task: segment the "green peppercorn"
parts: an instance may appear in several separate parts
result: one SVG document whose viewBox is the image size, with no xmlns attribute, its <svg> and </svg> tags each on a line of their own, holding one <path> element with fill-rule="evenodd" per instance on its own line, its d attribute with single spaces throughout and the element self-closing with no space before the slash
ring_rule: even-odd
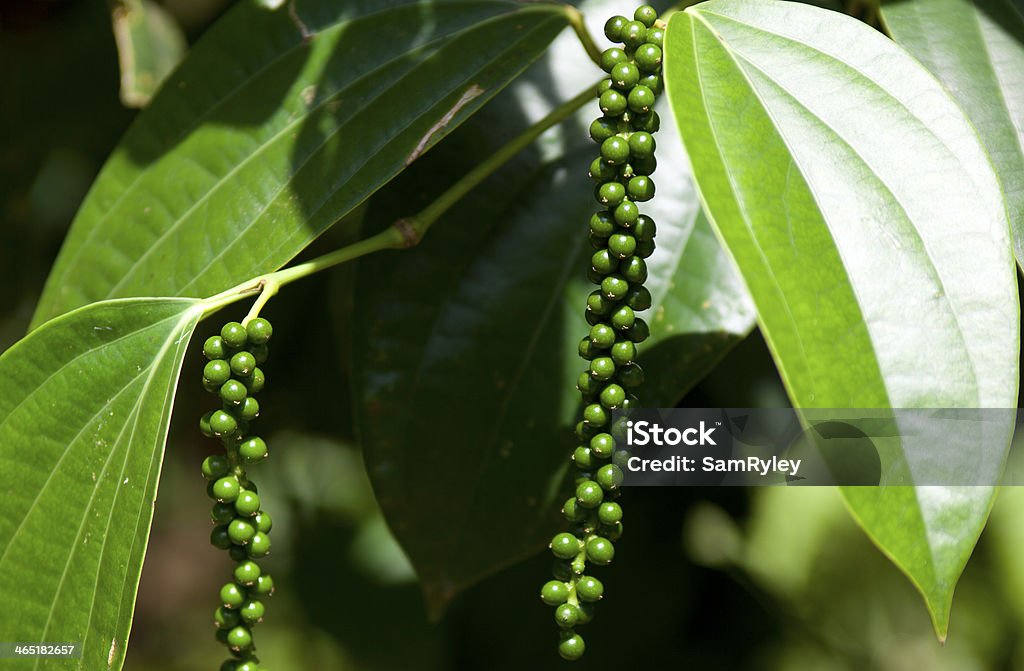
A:
<svg viewBox="0 0 1024 671">
<path fill-rule="evenodd" d="M 616 64 L 609 72 L 610 78 L 614 87 L 623 90 L 628 90 L 637 85 L 639 79 L 641 75 L 637 65 L 629 61 L 625 61 Z"/>
<path fill-rule="evenodd" d="M 223 606 L 218 606 L 214 614 L 214 623 L 218 629 L 228 630 L 233 628 L 239 624 L 241 620 L 240 616 L 237 610 L 228 609 Z"/>
<path fill-rule="evenodd" d="M 584 408 L 584 420 L 591 425 L 597 427 L 605 426 L 610 420 L 610 415 L 604 407 L 597 403 L 591 403 Z"/>
<path fill-rule="evenodd" d="M 242 403 L 247 396 L 248 392 L 245 386 L 240 382 L 236 380 L 230 379 L 219 388 L 219 394 L 221 398 L 225 403 L 235 405 Z"/>
<path fill-rule="evenodd" d="M 241 585 L 248 586 L 255 585 L 262 572 L 258 564 L 250 560 L 247 560 L 237 565 L 234 570 L 234 577 L 236 582 Z"/>
<path fill-rule="evenodd" d="M 260 510 L 253 518 L 253 521 L 256 526 L 258 531 L 266 534 L 270 532 L 272 528 L 272 517 L 265 511 Z"/>
<path fill-rule="evenodd" d="M 275 589 L 272 577 L 268 574 L 264 574 L 259 577 L 255 586 L 255 593 L 264 596 L 271 596 Z"/>
<path fill-rule="evenodd" d="M 209 422 L 210 429 L 214 436 L 223 437 L 233 435 L 238 427 L 237 420 L 230 413 L 219 410 L 214 412 L 210 415 Z"/>
<path fill-rule="evenodd" d="M 628 49 L 635 49 L 642 45 L 646 39 L 647 27 L 639 21 L 629 21 L 622 29 L 619 41 L 625 44 Z"/>
<path fill-rule="evenodd" d="M 577 388 L 583 395 L 589 395 L 597 392 L 597 388 L 596 385 L 600 383 L 592 379 L 588 372 L 584 372 L 579 375 L 577 381 Z"/>
<path fill-rule="evenodd" d="M 261 622 L 265 614 L 265 608 L 261 601 L 255 600 L 247 600 L 239 610 L 242 619 L 247 625 L 251 626 Z"/>
<path fill-rule="evenodd" d="M 627 365 L 631 363 L 635 360 L 637 353 L 636 348 L 634 343 L 630 341 L 621 341 L 615 343 L 610 350 L 610 356 L 617 367 Z"/>
<path fill-rule="evenodd" d="M 642 5 L 635 10 L 634 15 L 634 19 L 642 23 L 645 27 L 650 28 L 654 25 L 658 15 L 656 10 L 651 5 Z"/>
<path fill-rule="evenodd" d="M 661 76 L 656 74 L 647 74 L 642 76 L 638 81 L 638 84 L 645 86 L 653 91 L 656 95 L 660 95 L 663 90 L 663 82 Z M 635 130 L 647 130 L 643 128 L 635 127 Z"/>
<path fill-rule="evenodd" d="M 612 436 L 607 433 L 599 433 L 591 438 L 589 444 L 590 449 L 598 458 L 605 459 L 611 456 L 615 448 L 615 442 Z"/>
<path fill-rule="evenodd" d="M 619 488 L 623 479 L 623 473 L 619 467 L 613 464 L 607 464 L 599 469 L 596 475 L 596 480 L 601 487 L 606 491 L 613 491 Z"/>
<path fill-rule="evenodd" d="M 233 520 L 236 515 L 234 505 L 230 503 L 225 503 L 217 501 L 213 505 L 211 509 L 211 521 L 217 525 L 226 525 Z"/>
<path fill-rule="evenodd" d="M 233 475 L 229 475 L 221 478 L 212 483 L 211 491 L 214 498 L 221 502 L 232 503 L 236 500 L 241 490 L 240 484 L 237 478 Z"/>
<path fill-rule="evenodd" d="M 215 547 L 222 550 L 228 549 L 231 545 L 231 540 L 228 533 L 228 528 L 222 525 L 218 525 L 213 528 L 210 535 L 210 543 Z"/>
<path fill-rule="evenodd" d="M 591 217 L 590 224 L 590 230 L 592 235 L 602 238 L 606 238 L 613 234 L 616 228 L 615 221 L 611 213 L 606 211 L 596 213 Z"/>
<path fill-rule="evenodd" d="M 652 299 L 649 291 L 641 285 L 647 280 L 648 276 L 647 264 L 639 255 L 635 255 L 621 261 L 619 269 L 622 276 L 633 285 L 625 298 L 628 305 L 635 310 L 642 311 L 651 307 Z M 637 249 L 646 243 L 638 242 Z"/>
<path fill-rule="evenodd" d="M 616 168 L 606 163 L 600 158 L 595 158 L 591 164 L 589 171 L 589 176 L 595 181 L 599 183 L 605 182 L 617 178 L 617 172 Z"/>
<path fill-rule="evenodd" d="M 645 202 L 651 200 L 655 194 L 655 183 L 647 176 L 638 175 L 630 179 L 626 187 L 626 193 L 633 202 Z"/>
<path fill-rule="evenodd" d="M 220 599 L 223 605 L 227 609 L 237 609 L 245 602 L 245 592 L 236 583 L 227 583 L 220 589 Z"/>
<path fill-rule="evenodd" d="M 255 527 L 250 520 L 243 518 L 235 518 L 228 526 L 228 535 L 232 543 L 239 545 L 243 545 L 247 544 L 253 539 L 257 532 Z"/>
<path fill-rule="evenodd" d="M 581 600 L 591 602 L 596 602 L 602 598 L 604 590 L 603 584 L 597 579 L 593 577 L 584 575 L 580 577 L 576 584 L 576 593 Z"/>
<path fill-rule="evenodd" d="M 628 330 L 626 332 L 627 337 L 634 343 L 639 343 L 644 341 L 649 337 L 650 333 L 647 323 L 642 318 L 636 318 L 632 327 Z"/>
<path fill-rule="evenodd" d="M 616 336 L 615 330 L 605 324 L 601 323 L 596 325 L 591 328 L 589 336 L 590 341 L 596 346 L 602 349 L 610 348 L 615 342 Z"/>
<path fill-rule="evenodd" d="M 638 47 L 634 55 L 636 66 L 639 70 L 648 73 L 658 72 L 662 64 L 662 51 L 660 47 L 654 44 L 648 43 Z"/>
<path fill-rule="evenodd" d="M 578 353 L 581 358 L 590 362 L 596 355 L 596 348 L 588 337 L 583 337 L 578 344 Z"/>
<path fill-rule="evenodd" d="M 653 242 L 649 241 L 638 241 L 636 255 L 641 258 L 645 259 L 650 257 L 655 250 L 655 246 Z"/>
<path fill-rule="evenodd" d="M 612 274 L 605 277 L 600 281 L 602 291 L 605 297 L 610 300 L 617 301 L 622 300 L 629 290 L 629 282 L 620 276 Z"/>
<path fill-rule="evenodd" d="M 246 626 L 239 625 L 229 631 L 227 638 L 227 646 L 233 650 L 238 651 L 249 649 L 252 645 L 252 636 L 250 631 Z"/>
<path fill-rule="evenodd" d="M 209 337 L 204 343 L 203 352 L 205 357 L 209 360 L 224 359 L 227 355 L 228 349 L 224 341 L 219 335 Z"/>
<path fill-rule="evenodd" d="M 599 100 L 599 106 L 603 113 L 608 116 L 621 116 L 629 108 L 628 97 L 617 90 L 613 89 L 609 89 L 600 94 Z"/>
<path fill-rule="evenodd" d="M 247 340 L 249 344 L 256 345 L 261 345 L 265 344 L 271 339 L 273 332 L 273 328 L 269 321 L 263 318 L 257 318 L 250 321 L 246 326 Z"/>
<path fill-rule="evenodd" d="M 634 132 L 629 138 L 628 143 L 631 156 L 637 159 L 647 159 L 652 157 L 656 147 L 656 143 L 653 137 L 649 132 Z"/>
<path fill-rule="evenodd" d="M 623 233 L 617 233 L 609 237 L 608 242 L 608 251 L 613 255 L 619 259 L 624 259 L 630 256 L 635 252 L 637 242 L 635 238 L 631 235 Z"/>
<path fill-rule="evenodd" d="M 631 121 L 634 131 L 640 132 L 651 133 L 657 132 L 660 128 L 660 118 L 656 111 L 654 111 L 644 114 L 631 113 Z"/>
<path fill-rule="evenodd" d="M 616 369 L 613 360 L 609 357 L 598 357 L 591 361 L 590 366 L 590 376 L 597 380 L 610 380 L 614 375 Z"/>
<path fill-rule="evenodd" d="M 242 490 L 239 495 L 234 504 L 238 515 L 245 517 L 250 517 L 256 514 L 260 508 L 260 500 L 257 493 L 247 490 Z"/>
<path fill-rule="evenodd" d="M 640 241 L 649 241 L 653 240 L 656 234 L 656 226 L 653 219 L 645 215 L 641 215 L 632 229 L 633 235 Z"/>
<path fill-rule="evenodd" d="M 259 402 L 253 397 L 246 397 L 237 411 L 240 420 L 251 421 L 258 417 L 260 412 Z"/>
<path fill-rule="evenodd" d="M 564 603 L 556 608 L 554 615 L 556 623 L 561 627 L 565 629 L 569 629 L 573 627 L 578 623 L 579 617 L 578 609 L 574 604 Z"/>
<path fill-rule="evenodd" d="M 628 227 L 637 221 L 639 214 L 638 208 L 631 200 L 625 199 L 613 211 L 613 217 L 616 222 L 623 226 Z"/>
<path fill-rule="evenodd" d="M 614 524 L 621 521 L 623 515 L 621 507 L 618 503 L 608 501 L 601 504 L 598 510 L 598 517 L 601 523 L 609 525 Z"/>
<path fill-rule="evenodd" d="M 567 600 L 569 594 L 570 586 L 563 581 L 559 580 L 553 580 L 544 584 L 541 590 L 541 599 L 546 605 L 553 606 L 557 606 L 563 603 Z"/>
<path fill-rule="evenodd" d="M 663 46 L 664 36 L 664 30 L 656 26 L 648 30 L 646 37 L 647 42 L 660 47 Z"/>
<path fill-rule="evenodd" d="M 625 400 L 626 394 L 622 387 L 616 384 L 610 384 L 600 393 L 600 399 L 601 405 L 608 409 L 617 409 Z"/>
<path fill-rule="evenodd" d="M 604 161 L 611 165 L 618 165 L 624 163 L 630 159 L 630 149 L 628 141 L 616 135 L 605 140 L 601 145 L 601 155 Z M 620 97 L 623 97 L 616 92 L 609 91 L 604 94 L 614 93 Z"/>
<path fill-rule="evenodd" d="M 565 631 L 558 647 L 559 656 L 568 661 L 574 661 L 580 659 L 585 652 L 586 647 L 583 639 L 580 635 L 570 631 Z"/>
<path fill-rule="evenodd" d="M 599 483 L 588 479 L 576 487 L 576 500 L 580 506 L 589 509 L 595 508 L 600 505 L 604 497 L 604 492 Z"/>
<path fill-rule="evenodd" d="M 622 305 L 611 317 L 610 321 L 614 328 L 620 330 L 627 330 L 632 327 L 636 319 L 634 311 L 627 305 Z"/>
<path fill-rule="evenodd" d="M 261 460 L 268 455 L 268 449 L 264 440 L 259 437 L 250 437 L 239 444 L 238 449 L 239 454 L 246 462 L 251 463 Z"/>
<path fill-rule="evenodd" d="M 614 207 L 622 203 L 626 195 L 626 187 L 618 182 L 611 181 L 602 184 L 598 186 L 595 195 L 598 202 L 609 207 Z"/>
<path fill-rule="evenodd" d="M 241 323 L 232 321 L 225 324 L 222 328 L 220 333 L 221 337 L 226 345 L 231 348 L 240 348 L 246 345 L 248 339 L 246 330 Z"/>
<path fill-rule="evenodd" d="M 224 383 L 230 378 L 231 372 L 230 366 L 228 362 L 222 359 L 215 359 L 206 364 L 203 371 L 203 378 L 213 384 L 219 385 Z"/>
<path fill-rule="evenodd" d="M 641 367 L 637 363 L 632 363 L 617 369 L 616 378 L 622 387 L 629 389 L 636 388 L 643 384 L 644 378 L 644 373 Z"/>
<path fill-rule="evenodd" d="M 271 543 L 269 536 L 262 532 L 257 531 L 252 537 L 249 543 L 248 550 L 249 557 L 258 558 L 263 557 L 270 553 Z"/>
<path fill-rule="evenodd" d="M 567 521 L 576 523 L 581 522 L 587 519 L 587 512 L 579 505 L 575 498 L 568 498 L 562 508 L 562 513 Z"/>
<path fill-rule="evenodd" d="M 598 565 L 606 565 L 611 563 L 614 557 L 615 552 L 613 543 L 607 539 L 600 537 L 592 537 L 586 543 L 586 555 L 588 560 Z"/>
<path fill-rule="evenodd" d="M 209 455 L 203 462 L 201 468 L 203 476 L 208 480 L 215 480 L 227 474 L 230 468 L 230 463 L 225 455 Z"/>
<path fill-rule="evenodd" d="M 595 465 L 594 456 L 588 446 L 578 446 L 571 457 L 576 467 L 582 469 L 588 469 Z"/>
<path fill-rule="evenodd" d="M 255 394 L 261 391 L 265 385 L 265 377 L 263 372 L 260 368 L 256 367 L 249 376 L 245 377 L 241 380 L 248 390 L 250 394 Z"/>
<path fill-rule="evenodd" d="M 611 42 L 619 42 L 624 28 L 629 23 L 629 19 L 619 14 L 608 19 L 604 26 L 604 34 Z"/>
<path fill-rule="evenodd" d="M 609 138 L 617 134 L 617 127 L 616 120 L 609 118 L 598 118 L 592 122 L 589 130 L 590 136 L 594 141 L 600 143 Z"/>
<path fill-rule="evenodd" d="M 600 291 L 594 291 L 588 295 L 587 304 L 587 310 L 601 316 L 608 314 L 614 304 L 603 297 Z"/>
<path fill-rule="evenodd" d="M 256 367 L 255 357 L 249 351 L 241 351 L 234 354 L 230 360 L 230 366 L 232 373 L 240 377 L 245 377 L 250 375 Z"/>
<path fill-rule="evenodd" d="M 572 534 L 568 533 L 560 533 L 553 538 L 549 546 L 556 557 L 563 559 L 570 559 L 575 557 L 580 552 L 581 544 L 578 538 Z"/>
</svg>

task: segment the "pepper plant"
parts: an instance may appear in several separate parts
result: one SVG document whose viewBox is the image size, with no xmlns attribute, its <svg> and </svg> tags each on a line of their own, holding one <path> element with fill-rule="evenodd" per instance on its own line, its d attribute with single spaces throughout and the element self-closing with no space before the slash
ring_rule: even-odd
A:
<svg viewBox="0 0 1024 671">
<path fill-rule="evenodd" d="M 288 301 L 288 286 L 315 274 L 345 272 L 353 421 L 373 487 L 388 524 L 417 572 L 429 610 L 437 615 L 464 587 L 551 544 L 554 577 L 538 576 L 539 592 L 561 629 L 551 643 L 566 660 L 583 657 L 582 627 L 599 611 L 616 618 L 614 594 L 640 578 L 589 574 L 629 547 L 628 492 L 621 491 L 611 412 L 632 406 L 672 406 L 753 329 L 760 329 L 795 408 L 1016 408 L 1020 338 L 1016 266 L 1024 257 L 1024 24 L 1020 0 L 895 0 L 878 5 L 772 0 L 717 0 L 677 7 L 475 0 L 297 0 L 278 6 L 242 0 L 201 36 L 128 130 L 83 200 L 43 289 L 27 334 L 0 356 L 0 638 L 12 641 L 79 641 L 83 655 L 73 668 L 122 668 L 175 399 L 207 389 L 218 401 L 194 429 L 224 445 L 196 467 L 213 498 L 211 542 L 235 560 L 234 572 L 211 606 L 219 637 L 233 654 L 221 669 L 260 669 L 250 627 L 264 618 L 264 599 L 277 586 L 257 561 L 270 550 L 270 518 L 246 469 L 269 453 L 255 429 L 272 328 L 261 313 L 269 301 Z M 946 638 L 954 590 L 996 499 L 995 487 L 843 488 L 847 511 L 922 594 L 937 637 Z M 205 319 L 227 324 L 203 344 L 190 341 Z M 447 150 L 465 160 L 426 171 L 432 153 Z M 181 369 L 191 347 L 207 357 L 202 373 Z M 992 435 L 1008 451 L 1013 427 L 1009 418 Z M 249 311 L 239 323 L 222 315 L 238 302 Z M 67 660 L 41 659 L 32 668 L 70 668 Z M 525 118 L 509 100 L 532 99 Z M 276 351 L 273 366 L 288 367 L 289 353 Z"/>
</svg>

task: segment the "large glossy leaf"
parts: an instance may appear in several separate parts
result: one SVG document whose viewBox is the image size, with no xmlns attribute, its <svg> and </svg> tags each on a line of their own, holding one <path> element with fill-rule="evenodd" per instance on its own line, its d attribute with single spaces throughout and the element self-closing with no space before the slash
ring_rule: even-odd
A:
<svg viewBox="0 0 1024 671">
<path fill-rule="evenodd" d="M 0 609 L 0 630 L 9 641 L 81 642 L 85 647 L 78 669 L 119 669 L 123 661 L 144 554 L 146 550 L 171 407 L 184 352 L 202 311 L 200 302 L 186 299 L 140 299 L 101 302 L 72 312 L 39 328 L 0 356 L 0 491 L 4 491 L 4 504 L 0 511 L 0 593 L 8 607 Z M 46 659 L 31 668 L 69 669 L 67 659 Z"/>
<path fill-rule="evenodd" d="M 130 130 L 105 167 L 80 210 L 49 279 L 34 320 L 34 326 L 71 308 L 107 298 L 143 295 L 208 296 L 285 264 L 326 228 L 341 218 L 482 106 L 541 53 L 567 22 L 563 6 L 472 0 L 330 2 L 311 0 L 275 12 L 245 0 L 207 33 Z"/>
<path fill-rule="evenodd" d="M 1003 184 L 1018 263 L 1024 263 L 1024 3 L 1020 0 L 894 0 L 882 4 L 881 18 L 895 41 L 905 48 L 942 81 L 975 126 Z"/>
<path fill-rule="evenodd" d="M 540 548 L 549 539 L 564 492 L 560 487 L 572 448 L 579 398 L 574 383 L 584 364 L 577 355 L 578 341 L 589 330 L 582 313 L 589 292 L 587 222 L 595 205 L 586 171 L 595 150 L 585 131 L 597 105 L 591 105 L 477 189 L 433 228 L 420 248 L 399 256 L 361 261 L 356 296 L 357 330 L 354 347 L 360 436 L 369 471 L 389 524 L 419 572 L 430 608 L 436 613 L 461 587 Z M 699 209 L 692 185 L 679 179 L 659 182 L 659 193 L 648 209 L 658 221 L 658 251 L 649 261 L 655 306 L 648 314 L 654 336 L 640 349 L 649 381 L 641 393 L 647 405 L 671 405 L 753 326 L 752 307 Z M 491 129 L 504 128 L 505 138 L 599 75 L 573 39 L 555 43 L 551 55 L 438 149 L 436 155 L 372 201 L 367 220 L 380 225 L 415 211 L 417 195 L 455 179 L 463 163 L 472 164 L 500 145 Z M 675 131 L 666 125 L 658 139 L 661 170 L 685 170 L 685 160 Z M 587 8 L 599 18 L 609 12 Z"/>
<path fill-rule="evenodd" d="M 1017 390 L 1018 306 L 1007 219 L 998 183 L 974 129 L 939 83 L 901 49 L 863 24 L 839 14 L 790 3 L 718 1 L 698 5 L 672 17 L 667 36 L 667 80 L 670 99 L 694 168 L 703 201 L 719 233 L 739 265 L 756 304 L 760 322 L 793 403 L 798 407 L 1015 407 Z M 875 542 L 905 571 L 923 593 L 940 636 L 945 635 L 953 588 L 984 524 L 994 494 L 990 488 L 847 488 L 843 491 L 854 514 Z M 1009 444 L 1010 421 L 992 439 L 998 448 Z"/>
</svg>

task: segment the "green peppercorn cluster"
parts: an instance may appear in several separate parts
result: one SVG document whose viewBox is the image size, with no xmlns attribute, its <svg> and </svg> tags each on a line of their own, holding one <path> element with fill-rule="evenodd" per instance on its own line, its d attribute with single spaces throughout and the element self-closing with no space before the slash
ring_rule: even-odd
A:
<svg viewBox="0 0 1024 671">
<path fill-rule="evenodd" d="M 600 63 L 609 76 L 599 86 L 599 104 L 602 115 L 591 124 L 590 137 L 600 145 L 600 156 L 591 163 L 589 174 L 597 184 L 594 195 L 602 207 L 590 220 L 590 239 L 593 249 L 588 278 L 599 287 L 588 296 L 585 315 L 591 331 L 579 344 L 579 355 L 590 364 L 576 384 L 583 397 L 583 417 L 575 429 L 579 443 L 573 454 L 576 491 L 561 510 L 571 529 L 555 536 L 549 546 L 555 557 L 554 578 L 541 588 L 541 601 L 555 608 L 555 619 L 561 630 L 559 654 L 568 661 L 581 658 L 586 644 L 574 628 L 591 621 L 594 603 L 602 598 L 604 587 L 598 579 L 586 574 L 587 564 L 605 566 L 613 560 L 616 542 L 622 534 L 622 509 L 616 501 L 623 476 L 612 421 L 612 410 L 636 407 L 639 399 L 631 392 L 643 382 L 644 374 L 637 362 L 637 344 L 649 338 L 648 324 L 636 314 L 651 307 L 652 296 L 644 286 L 648 274 L 646 260 L 654 252 L 655 222 L 639 211 L 638 204 L 652 199 L 656 190 L 651 176 L 656 168 L 654 134 L 661 124 L 653 106 L 663 87 L 661 73 L 664 26 L 651 6 L 641 6 L 632 20 L 616 15 L 605 24 L 605 35 L 622 46 L 604 50 Z"/>
<path fill-rule="evenodd" d="M 208 360 L 203 371 L 203 386 L 209 392 L 218 396 L 222 404 L 220 409 L 206 413 L 199 422 L 203 435 L 222 440 L 224 452 L 208 456 L 202 464 L 202 473 L 208 482 L 207 493 L 214 502 L 210 516 L 215 526 L 210 537 L 212 545 L 227 552 L 236 563 L 232 580 L 222 587 L 219 594 L 220 604 L 214 614 L 218 640 L 228 647 L 234 657 L 222 663 L 221 671 L 257 671 L 262 668 L 254 654 L 252 627 L 262 621 L 265 608 L 261 599 L 274 593 L 273 577 L 263 572 L 257 560 L 270 552 L 271 516 L 262 509 L 256 485 L 247 477 L 246 466 L 268 457 L 268 447 L 263 439 L 250 433 L 250 424 L 261 412 L 256 396 L 264 387 L 265 377 L 259 366 L 267 360 L 272 328 L 267 319 L 257 318 L 246 323 L 230 322 L 223 326 L 221 333 L 206 340 L 203 351 Z"/>
</svg>

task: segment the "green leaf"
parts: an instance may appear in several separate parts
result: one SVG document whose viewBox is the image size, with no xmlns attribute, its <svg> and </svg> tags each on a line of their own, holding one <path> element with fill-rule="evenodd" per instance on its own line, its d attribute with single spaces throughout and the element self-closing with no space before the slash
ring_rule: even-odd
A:
<svg viewBox="0 0 1024 671">
<path fill-rule="evenodd" d="M 439 221 L 418 249 L 395 256 L 361 260 L 355 296 L 356 330 L 352 355 L 358 403 L 357 421 L 367 466 L 387 520 L 420 575 L 429 608 L 436 615 L 461 588 L 540 549 L 551 537 L 563 498 L 562 479 L 576 439 L 571 434 L 579 414 L 576 379 L 586 365 L 577 355 L 578 342 L 590 329 L 583 317 L 587 294 L 595 288 L 585 278 L 591 252 L 586 225 L 596 207 L 586 169 L 597 151 L 585 129 L 598 112 L 593 103 L 489 179 Z M 640 347 L 648 381 L 641 393 L 646 405 L 671 405 L 753 327 L 753 316 L 745 291 L 699 210 L 694 189 L 686 180 L 663 181 L 656 198 L 643 208 L 657 219 L 659 250 L 651 257 L 649 286 L 656 304 L 645 316 L 652 325 L 652 338 Z M 371 202 L 367 221 L 380 226 L 416 211 L 418 193 L 434 194 L 514 134 L 598 75 L 571 36 L 553 46 L 551 55 L 438 149 L 420 168 L 411 170 Z M 658 137 L 660 170 L 684 169 L 686 157 L 670 123 Z M 508 129 L 496 138 L 493 128 Z"/>
<path fill-rule="evenodd" d="M 191 334 L 202 313 L 202 302 L 185 299 L 142 298 L 102 302 L 74 311 L 42 326 L 0 356 L 0 491 L 4 491 L 4 504 L 0 511 L 0 592 L 12 607 L 0 609 L 0 631 L 12 641 L 63 641 L 84 643 L 83 669 L 119 669 L 124 657 L 151 520 L 177 378 Z M 66 660 L 42 660 L 35 668 L 67 668 Z"/>
<path fill-rule="evenodd" d="M 881 17 L 892 38 L 913 55 L 946 86 L 976 128 L 1002 183 L 1011 225 L 1015 252 L 1019 263 L 1024 264 L 1024 2 L 1016 0 L 898 0 L 883 3 Z"/>
<path fill-rule="evenodd" d="M 716 228 L 740 268 L 758 310 L 760 323 L 794 406 L 827 408 L 1016 407 L 1019 310 L 1007 219 L 998 182 L 977 136 L 957 105 L 926 70 L 885 37 L 847 16 L 791 3 L 720 1 L 694 6 L 674 16 L 668 27 L 666 61 L 668 94 L 694 168 L 702 198 Z M 848 506 L 871 537 L 915 583 L 926 599 L 938 635 L 945 636 L 953 589 L 983 526 L 993 497 L 992 488 L 846 488 Z M 1013 427 L 1007 420 L 992 444 L 1006 448 Z"/>
<path fill-rule="evenodd" d="M 295 4 L 295 12 L 272 11 L 245 0 L 208 32 L 137 120 L 106 165 L 79 212 L 50 277 L 33 321 L 35 326 L 74 307 L 109 298 L 145 295 L 206 297 L 285 264 L 327 228 L 347 214 L 476 111 L 541 53 L 567 22 L 563 5 L 461 0 L 335 3 L 328 0 L 312 0 Z"/>
<path fill-rule="evenodd" d="M 183 57 L 187 49 L 186 39 L 172 16 L 161 6 L 150 0 L 120 0 L 113 5 L 112 18 L 114 36 L 117 44 L 121 76 L 120 96 L 123 104 L 130 107 L 145 107 L 166 78 Z"/>
</svg>

